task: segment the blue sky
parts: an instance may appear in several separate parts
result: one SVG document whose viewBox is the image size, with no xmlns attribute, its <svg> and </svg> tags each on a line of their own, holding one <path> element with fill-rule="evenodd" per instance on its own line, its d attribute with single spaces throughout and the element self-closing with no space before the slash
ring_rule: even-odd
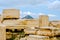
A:
<svg viewBox="0 0 60 40">
<path fill-rule="evenodd" d="M 39 15 L 48 15 L 50 20 L 60 20 L 60 0 L 0 0 L 0 15 L 2 13 L 3 9 L 13 9 L 11 8 L 16 9 L 20 9 L 20 14 L 21 12 L 20 16 L 21 14 L 21 18 L 27 15 L 30 15 L 35 18 L 39 18 Z"/>
</svg>

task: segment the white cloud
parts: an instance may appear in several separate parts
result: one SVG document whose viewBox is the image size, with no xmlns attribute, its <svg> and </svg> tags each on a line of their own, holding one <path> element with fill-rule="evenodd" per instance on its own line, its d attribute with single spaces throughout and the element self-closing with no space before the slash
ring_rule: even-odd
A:
<svg viewBox="0 0 60 40">
<path fill-rule="evenodd" d="M 52 14 L 51 14 L 39 13 L 39 15 L 48 15 L 50 17 L 56 17 L 56 15 Z"/>
<path fill-rule="evenodd" d="M 50 17 L 56 17 L 56 15 L 55 14 L 51 14 L 41 13 L 34 13 L 29 11 L 25 12 L 21 12 L 23 11 L 19 12 L 21 13 L 21 18 L 27 16 L 25 15 L 29 15 L 33 17 L 34 18 L 39 18 L 39 15 L 48 15 Z"/>
<path fill-rule="evenodd" d="M 28 15 L 32 15 L 32 13 L 28 11 L 29 12 L 23 12 L 23 14 Z"/>
<path fill-rule="evenodd" d="M 41 15 L 45 15 L 47 14 L 41 13 L 38 14 Z"/>
<path fill-rule="evenodd" d="M 56 17 L 56 15 L 52 14 L 48 14 L 49 17 Z"/>
<path fill-rule="evenodd" d="M 57 0 L 53 2 L 48 5 L 48 9 L 53 9 L 60 10 L 60 1 Z"/>
</svg>

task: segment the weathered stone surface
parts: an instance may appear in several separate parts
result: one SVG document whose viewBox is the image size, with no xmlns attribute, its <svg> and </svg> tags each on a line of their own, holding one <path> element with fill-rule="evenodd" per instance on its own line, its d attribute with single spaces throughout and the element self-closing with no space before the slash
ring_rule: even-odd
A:
<svg viewBox="0 0 60 40">
<path fill-rule="evenodd" d="M 16 9 L 4 9 L 3 12 L 3 18 L 19 18 L 20 16 L 20 10 Z"/>
<path fill-rule="evenodd" d="M 6 40 L 6 32 L 5 27 L 0 27 L 0 40 Z"/>
</svg>

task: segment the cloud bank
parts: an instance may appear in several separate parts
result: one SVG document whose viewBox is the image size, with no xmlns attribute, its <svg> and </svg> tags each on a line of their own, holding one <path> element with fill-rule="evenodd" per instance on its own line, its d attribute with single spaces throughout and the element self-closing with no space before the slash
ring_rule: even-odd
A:
<svg viewBox="0 0 60 40">
<path fill-rule="evenodd" d="M 48 5 L 48 7 L 49 9 L 60 10 L 60 1 L 57 0 L 53 2 Z"/>
<path fill-rule="evenodd" d="M 0 7 L 1 9 L 12 8 L 20 9 L 21 7 L 26 8 L 27 8 L 31 7 L 29 8 L 33 7 L 35 9 L 36 8 L 40 9 L 42 8 L 37 8 L 43 5 L 43 7 L 47 6 L 45 7 L 49 10 L 60 10 L 60 0 L 0 0 Z M 54 14 L 48 14 L 40 12 L 39 13 L 35 13 L 28 11 L 21 11 L 21 16 L 24 17 L 26 15 L 30 15 L 34 17 L 34 18 L 37 17 L 39 16 L 37 15 L 48 15 L 50 17 L 56 17 L 56 15 Z M 23 8 L 23 10 L 24 10 L 24 9 Z M 44 10 L 44 9 L 43 8 L 43 10 Z"/>
<path fill-rule="evenodd" d="M 58 16 L 54 14 L 50 14 L 42 13 L 33 13 L 29 11 L 27 12 L 22 12 L 21 10 L 21 18 L 25 16 L 28 15 L 29 15 L 35 18 L 39 18 L 40 15 L 46 15 L 50 17 L 54 17 Z M 22 16 L 23 14 L 24 16 Z"/>
</svg>

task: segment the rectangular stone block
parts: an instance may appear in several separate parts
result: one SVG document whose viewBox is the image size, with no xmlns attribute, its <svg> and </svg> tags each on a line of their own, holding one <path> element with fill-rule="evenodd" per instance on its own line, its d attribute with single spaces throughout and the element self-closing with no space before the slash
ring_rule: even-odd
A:
<svg viewBox="0 0 60 40">
<path fill-rule="evenodd" d="M 19 21 L 17 20 L 5 20 L 4 19 L 3 24 L 8 25 L 19 25 Z"/>
<path fill-rule="evenodd" d="M 6 40 L 6 31 L 4 27 L 0 27 L 0 40 Z"/>
<path fill-rule="evenodd" d="M 4 9 L 3 12 L 3 18 L 19 18 L 20 16 L 20 10 L 16 9 Z"/>
<path fill-rule="evenodd" d="M 39 26 L 41 27 L 45 27 L 49 25 L 49 17 L 46 15 L 40 15 L 39 18 Z"/>
</svg>

